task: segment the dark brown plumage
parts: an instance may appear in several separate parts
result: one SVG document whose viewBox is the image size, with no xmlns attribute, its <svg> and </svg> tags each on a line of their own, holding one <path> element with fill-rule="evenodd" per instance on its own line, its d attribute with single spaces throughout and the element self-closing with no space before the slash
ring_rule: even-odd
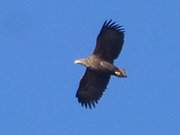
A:
<svg viewBox="0 0 180 135">
<path fill-rule="evenodd" d="M 119 68 L 114 65 L 113 64 L 114 59 L 116 59 L 121 51 L 124 41 L 124 29 L 120 26 L 111 20 L 109 21 L 105 21 L 103 25 L 97 38 L 96 45 L 96 47 L 92 54 L 87 58 L 80 59 L 75 61 L 76 64 L 81 64 L 85 66 L 87 68 L 85 73 L 81 80 L 80 79 L 80 84 L 76 94 L 77 99 L 78 97 L 78 102 L 83 106 L 91 108 L 93 107 L 91 106 L 95 107 L 95 105 L 103 94 L 104 90 L 105 90 L 112 74 L 118 77 L 126 77 L 126 74 L 124 70 Z"/>
</svg>

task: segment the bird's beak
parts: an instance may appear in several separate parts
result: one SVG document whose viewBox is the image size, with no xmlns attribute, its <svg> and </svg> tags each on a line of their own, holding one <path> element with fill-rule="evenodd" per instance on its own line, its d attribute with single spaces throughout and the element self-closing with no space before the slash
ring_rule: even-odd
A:
<svg viewBox="0 0 180 135">
<path fill-rule="evenodd" d="M 80 60 L 76 60 L 75 59 L 74 64 L 81 64 L 81 61 Z"/>
</svg>

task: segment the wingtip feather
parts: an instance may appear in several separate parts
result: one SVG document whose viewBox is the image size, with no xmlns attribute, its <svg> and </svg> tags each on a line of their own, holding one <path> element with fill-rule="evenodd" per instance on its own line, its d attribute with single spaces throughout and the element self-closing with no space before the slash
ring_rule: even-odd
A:
<svg viewBox="0 0 180 135">
<path fill-rule="evenodd" d="M 124 27 L 118 24 L 117 23 L 116 21 L 112 21 L 112 19 L 108 19 L 110 20 L 105 20 L 104 24 L 103 25 L 102 30 L 106 28 L 110 28 L 118 31 L 123 33 L 124 32 L 125 32 L 124 28 L 122 28 Z"/>
</svg>

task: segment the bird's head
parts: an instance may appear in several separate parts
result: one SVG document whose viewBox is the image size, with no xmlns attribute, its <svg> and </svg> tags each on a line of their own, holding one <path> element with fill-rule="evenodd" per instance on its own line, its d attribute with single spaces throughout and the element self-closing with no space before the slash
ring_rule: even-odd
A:
<svg viewBox="0 0 180 135">
<path fill-rule="evenodd" d="M 88 67 L 88 59 L 84 58 L 80 58 L 82 59 L 78 59 L 74 61 L 74 64 L 80 64 L 86 67 Z"/>
</svg>

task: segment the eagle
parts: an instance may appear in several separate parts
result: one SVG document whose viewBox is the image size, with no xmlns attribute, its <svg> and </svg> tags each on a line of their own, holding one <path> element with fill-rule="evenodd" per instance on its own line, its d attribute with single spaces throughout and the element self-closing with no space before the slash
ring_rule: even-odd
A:
<svg viewBox="0 0 180 135">
<path fill-rule="evenodd" d="M 81 58 L 74 61 L 75 64 L 80 64 L 86 67 L 86 69 L 85 73 L 80 81 L 80 82 L 76 95 L 77 98 L 79 103 L 86 108 L 90 108 L 95 107 L 99 100 L 102 96 L 108 84 L 111 77 L 111 75 L 113 75 L 117 77 L 123 78 L 127 77 L 126 71 L 123 68 L 119 68 L 113 64 L 115 59 L 117 58 L 122 49 L 124 41 L 124 28 L 111 20 L 106 20 L 103 25 L 97 37 L 96 42 L 96 46 L 92 54 L 86 58 Z"/>
</svg>

